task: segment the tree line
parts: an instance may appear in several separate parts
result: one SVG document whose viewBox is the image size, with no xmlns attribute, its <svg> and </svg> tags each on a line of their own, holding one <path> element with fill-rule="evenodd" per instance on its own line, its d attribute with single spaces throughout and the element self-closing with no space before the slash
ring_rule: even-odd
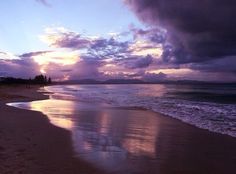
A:
<svg viewBox="0 0 236 174">
<path fill-rule="evenodd" d="M 51 77 L 48 77 L 41 74 L 36 76 L 32 79 L 31 78 L 29 79 L 18 78 L 10 77 L 0 77 L 0 84 L 34 84 L 47 85 L 52 83 L 52 81 Z"/>
</svg>

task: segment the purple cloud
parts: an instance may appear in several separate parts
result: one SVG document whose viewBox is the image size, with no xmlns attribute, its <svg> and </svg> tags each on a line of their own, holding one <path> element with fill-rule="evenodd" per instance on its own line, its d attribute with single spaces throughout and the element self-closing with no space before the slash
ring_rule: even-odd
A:
<svg viewBox="0 0 236 174">
<path fill-rule="evenodd" d="M 81 35 L 72 31 L 68 31 L 63 28 L 58 28 L 56 29 L 51 31 L 42 36 L 41 37 L 42 40 L 49 44 L 49 46 L 55 47 L 58 48 L 64 48 L 77 49 L 81 49 L 88 48 L 89 47 L 91 43 L 91 39 L 89 38 L 82 37 Z"/>
<path fill-rule="evenodd" d="M 152 64 L 153 62 L 153 57 L 150 55 L 148 55 L 144 57 L 140 56 L 136 56 L 130 57 L 126 59 L 118 61 L 119 63 L 125 67 L 129 68 L 130 69 L 146 68 Z"/>
<path fill-rule="evenodd" d="M 37 64 L 31 59 L 19 59 L 15 60 L 0 60 L 0 76 L 8 77 L 12 77 L 27 78 L 33 77 L 38 74 L 40 73 L 38 64 Z"/>
<path fill-rule="evenodd" d="M 236 15 L 236 2 L 232 0 L 223 1 L 219 0 L 207 0 L 203 1 L 193 0 L 186 1 L 186 0 L 175 1 L 171 0 L 127 0 L 125 1 L 138 16 L 143 21 L 155 27 L 161 26 L 166 28 L 169 32 L 169 37 L 174 46 L 173 50 L 175 55 L 176 61 L 180 63 L 195 62 L 221 58 L 227 56 L 232 56 L 236 54 L 236 23 L 234 19 Z"/>
<path fill-rule="evenodd" d="M 166 30 L 163 29 L 159 27 L 160 28 L 156 28 L 144 29 L 146 30 L 142 29 L 136 28 L 135 27 L 131 27 L 130 29 L 133 34 L 135 40 L 136 39 L 140 38 L 144 38 L 154 43 L 164 44 L 166 42 L 167 38 Z"/>
<path fill-rule="evenodd" d="M 32 52 L 24 53 L 18 56 L 21 58 L 30 58 L 34 56 L 40 55 L 51 52 L 53 51 L 35 51 L 37 52 Z"/>
<path fill-rule="evenodd" d="M 111 38 L 109 39 L 97 39 L 92 42 L 88 51 L 88 54 L 98 58 L 104 59 L 105 58 L 111 58 L 111 57 L 116 59 L 123 58 L 128 51 L 128 49 L 129 43 L 126 41 L 121 42 L 114 39 L 115 38 Z"/>
</svg>

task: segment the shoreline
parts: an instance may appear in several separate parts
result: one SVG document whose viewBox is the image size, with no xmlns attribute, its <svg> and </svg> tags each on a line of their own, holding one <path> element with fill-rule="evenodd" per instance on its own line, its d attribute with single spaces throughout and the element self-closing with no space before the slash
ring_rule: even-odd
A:
<svg viewBox="0 0 236 174">
<path fill-rule="evenodd" d="M 106 173 L 96 168 L 91 164 L 86 163 L 75 157 L 75 153 L 72 146 L 71 133 L 64 129 L 53 125 L 46 116 L 39 112 L 19 109 L 5 105 L 5 103 L 12 102 L 21 102 L 48 99 L 48 97 L 37 91 L 38 87 L 30 89 L 23 87 L 18 91 L 14 91 L 15 87 L 11 89 L 3 89 L 0 86 L 0 98 L 3 90 L 7 90 L 7 94 L 6 98 L 0 101 L 1 112 L 5 114 L 5 118 L 0 115 L 0 137 L 7 137 L 4 139 L 0 139 L 0 169 L 6 173 L 14 173 L 32 174 L 30 173 L 38 174 L 42 173 L 49 174 L 58 173 L 56 174 L 97 173 Z M 236 139 L 232 136 L 217 133 L 191 125 L 174 118 L 148 110 L 140 110 L 140 108 L 119 108 L 117 110 L 113 108 L 112 114 L 117 115 L 121 115 L 129 113 L 134 115 L 138 113 L 142 116 L 146 114 L 157 118 L 159 127 L 159 136 L 155 147 L 158 152 L 158 157 L 155 166 L 157 167 L 145 168 L 146 173 L 155 172 L 162 174 L 196 174 L 200 173 L 203 174 L 234 174 L 236 171 Z M 24 118 L 19 120 L 19 116 Z M 63 166 L 62 168 L 57 166 Z"/>
<path fill-rule="evenodd" d="M 50 98 L 37 90 L 41 86 L 33 86 L 27 89 L 25 85 L 18 85 L 16 86 L 0 86 L 0 106 L 1 110 L 0 123 L 0 168 L 1 174 L 21 174 L 69 174 L 86 173 L 90 174 L 97 173 L 106 173 L 91 165 L 75 157 L 73 150 L 70 132 L 61 128 L 57 127 L 50 123 L 48 117 L 39 112 L 21 109 L 5 105 L 6 103 L 13 102 L 24 102 L 47 99 Z"/>
<path fill-rule="evenodd" d="M 110 108 L 118 109 L 131 110 L 139 110 L 150 111 L 157 114 L 157 115 L 161 115 L 167 117 L 168 117 L 177 121 L 179 121 L 183 123 L 194 127 L 195 128 L 205 130 L 211 133 L 215 133 L 221 135 L 228 136 L 234 138 L 236 138 L 235 136 L 230 135 L 226 133 L 222 133 L 208 129 L 209 128 L 200 127 L 192 123 L 186 122 L 182 120 L 177 118 L 160 112 L 150 109 L 144 108 L 146 107 L 134 106 L 126 106 L 128 107 L 122 106 L 110 106 Z M 49 99 L 50 94 L 53 94 L 53 92 L 46 91 L 38 91 L 39 89 L 43 87 L 44 86 L 36 85 L 32 87 L 35 88 L 35 86 L 39 86 L 37 88 L 38 90 L 34 92 L 38 94 L 37 96 L 39 97 L 33 99 L 29 99 L 31 98 L 27 95 L 27 98 L 16 98 L 12 99 L 8 102 L 5 102 L 5 104 L 9 103 L 20 102 L 28 102 L 40 100 L 45 100 Z M 44 115 L 42 112 L 38 111 L 39 112 L 43 114 Z M 80 84 L 83 85 L 85 84 Z M 21 86 L 23 85 L 18 85 Z M 1 90 L 1 86 L 0 88 Z M 12 107 L 14 107 L 13 105 Z"/>
</svg>

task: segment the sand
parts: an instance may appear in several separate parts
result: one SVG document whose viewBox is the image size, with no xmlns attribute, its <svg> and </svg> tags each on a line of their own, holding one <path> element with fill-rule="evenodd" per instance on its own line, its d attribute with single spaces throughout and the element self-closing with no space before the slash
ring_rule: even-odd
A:
<svg viewBox="0 0 236 174">
<path fill-rule="evenodd" d="M 13 108 L 5 105 L 6 102 L 15 101 L 28 101 L 41 99 L 45 99 L 48 97 L 36 92 L 37 86 L 29 89 L 24 86 L 17 86 L 15 87 L 0 87 L 0 155 L 0 174 L 10 173 L 11 174 L 17 173 L 28 174 L 65 174 L 106 173 L 97 169 L 92 165 L 85 162 L 75 157 L 70 136 L 70 132 L 52 125 L 49 121 L 46 116 L 41 113 Z M 197 128 L 174 119 L 149 111 L 141 110 L 133 108 L 113 109 L 111 113 L 118 116 L 130 114 L 134 116 L 155 117 L 158 124 L 158 136 L 155 147 L 157 156 L 156 160 L 150 162 L 153 164 L 145 164 L 146 160 L 139 165 L 141 171 L 134 174 L 142 173 L 149 174 L 236 174 L 236 138 L 211 132 Z M 90 116 L 94 112 L 89 112 Z M 86 115 L 86 112 L 81 113 Z"/>
<path fill-rule="evenodd" d="M 72 148 L 72 144 L 69 132 L 65 130 L 54 126 L 50 124 L 46 116 L 38 112 L 29 111 L 15 108 L 5 105 L 6 102 L 19 101 L 27 101 L 43 99 L 49 98 L 37 92 L 38 86 L 31 87 L 30 89 L 23 86 L 0 86 L 0 99 L 1 97 L 0 106 L 0 174 L 67 174 L 104 173 L 87 163 L 74 157 L 74 153 Z"/>
<path fill-rule="evenodd" d="M 168 174 L 236 174 L 236 138 L 231 137 L 226 135 L 210 132 L 207 130 L 200 129 L 182 122 L 178 120 L 159 114 L 155 114 L 158 118 L 159 125 L 159 129 L 158 138 L 156 142 L 156 153 L 158 158 L 156 164 L 158 166 L 151 169 L 149 167 L 149 171 L 153 171 L 153 173 Z M 151 115 L 155 113 L 150 112 Z"/>
</svg>

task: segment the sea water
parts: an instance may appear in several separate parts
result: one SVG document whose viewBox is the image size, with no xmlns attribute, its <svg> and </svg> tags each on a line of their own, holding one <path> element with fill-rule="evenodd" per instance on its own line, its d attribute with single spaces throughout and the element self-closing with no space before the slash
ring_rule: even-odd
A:
<svg viewBox="0 0 236 174">
<path fill-rule="evenodd" d="M 162 84 L 144 85 L 126 85 L 62 85 L 48 86 L 41 89 L 43 91 L 51 92 L 50 99 L 30 102 L 13 103 L 7 104 L 9 105 L 21 108 L 39 111 L 43 112 L 53 124 L 71 131 L 74 148 L 77 154 L 84 159 L 110 171 L 118 171 L 124 173 L 139 171 L 138 166 L 145 162 L 149 169 L 153 162 L 157 160 L 158 154 L 156 149 L 158 136 L 161 128 L 155 114 L 149 115 L 147 119 L 144 111 L 137 108 L 141 108 L 161 113 L 167 117 L 172 117 L 197 127 L 211 131 L 236 137 L 236 87 L 232 85 L 166 85 Z M 127 110 L 123 112 L 124 108 L 133 108 L 132 111 Z"/>
<path fill-rule="evenodd" d="M 196 126 L 200 128 L 207 129 L 211 131 L 236 137 L 236 88 L 235 86 L 207 85 L 163 85 L 156 84 L 152 85 L 75 85 L 53 86 L 46 87 L 46 90 L 54 93 L 52 98 L 56 99 L 65 100 L 77 101 L 94 104 L 109 104 L 113 106 L 130 107 L 140 107 L 158 112 L 168 116 L 173 117 L 185 122 Z"/>
</svg>

